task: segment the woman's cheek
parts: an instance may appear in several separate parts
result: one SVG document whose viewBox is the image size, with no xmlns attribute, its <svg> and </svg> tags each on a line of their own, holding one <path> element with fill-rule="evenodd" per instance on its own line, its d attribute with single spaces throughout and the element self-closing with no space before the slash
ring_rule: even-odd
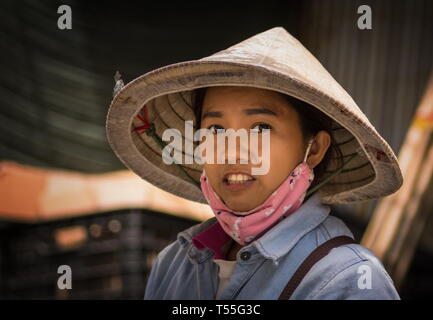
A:
<svg viewBox="0 0 433 320">
<path fill-rule="evenodd" d="M 215 165 L 209 164 L 203 164 L 203 168 L 206 172 L 210 185 L 211 183 L 212 188 L 215 188 L 218 174 L 217 167 L 216 169 Z"/>
<path fill-rule="evenodd" d="M 280 183 L 289 175 L 291 170 L 296 165 L 295 160 L 297 157 L 297 153 L 292 151 L 294 148 L 294 146 L 287 143 L 287 137 L 284 141 L 275 139 L 271 145 L 269 174 L 274 178 L 274 181 Z"/>
<path fill-rule="evenodd" d="M 274 138 L 271 142 L 270 146 L 269 163 L 269 172 L 271 172 L 279 169 L 278 167 L 282 165 L 287 162 L 288 158 L 288 154 L 289 154 L 291 149 L 288 147 L 287 143 L 285 143 L 280 139 Z"/>
</svg>

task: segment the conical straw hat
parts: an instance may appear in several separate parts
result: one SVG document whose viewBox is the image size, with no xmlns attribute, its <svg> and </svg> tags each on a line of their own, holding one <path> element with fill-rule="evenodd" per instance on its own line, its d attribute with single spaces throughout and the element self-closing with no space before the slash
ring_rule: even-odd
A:
<svg viewBox="0 0 433 320">
<path fill-rule="evenodd" d="M 320 188 L 322 202 L 327 204 L 356 202 L 379 198 L 392 194 L 399 189 L 403 181 L 401 171 L 395 155 L 389 145 L 379 134 L 350 96 L 303 45 L 282 27 L 276 27 L 251 37 L 239 43 L 205 58 L 172 64 L 149 72 L 135 79 L 119 90 L 113 99 L 108 113 L 106 127 L 109 142 L 115 153 L 126 166 L 141 177 L 156 186 L 178 196 L 203 203 L 207 203 L 198 185 L 203 166 L 194 162 L 190 164 L 165 164 L 162 158 L 162 150 L 155 138 L 139 130 L 147 120 L 153 122 L 156 134 L 160 137 L 166 128 L 176 128 L 185 138 L 185 121 L 194 119 L 193 102 L 196 88 L 225 85 L 250 86 L 277 91 L 302 100 L 319 109 L 333 120 L 332 137 L 339 148 L 345 160 L 355 154 L 360 155 Z M 327 172 L 334 172 L 340 168 L 334 158 L 328 165 Z M 184 157 L 193 157 L 191 153 Z"/>
</svg>

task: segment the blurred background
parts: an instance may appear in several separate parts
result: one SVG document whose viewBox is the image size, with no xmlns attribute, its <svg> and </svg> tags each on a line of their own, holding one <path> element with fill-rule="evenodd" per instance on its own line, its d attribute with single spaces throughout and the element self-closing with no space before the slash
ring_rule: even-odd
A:
<svg viewBox="0 0 433 320">
<path fill-rule="evenodd" d="M 116 70 L 120 72 L 125 83 L 153 69 L 177 62 L 202 58 L 275 26 L 282 26 L 303 43 L 348 92 L 399 157 L 406 182 L 397 194 L 382 199 L 350 205 L 334 205 L 331 213 L 342 218 L 351 229 L 358 241 L 370 248 L 380 257 L 394 281 L 403 300 L 433 298 L 433 244 L 432 191 L 433 153 L 432 140 L 433 118 L 433 0 L 373 0 L 367 1 L 323 0 L 231 2 L 227 4 L 202 1 L 187 1 L 171 4 L 158 1 L 43 1 L 1 0 L 0 8 L 0 299 L 142 299 L 146 280 L 157 253 L 176 238 L 177 233 L 212 216 L 209 207 L 189 202 L 166 193 L 139 179 L 121 164 L 108 145 L 105 132 L 105 118 L 112 96 Z M 58 268 L 67 264 L 73 269 L 73 290 L 58 290 Z M 72 30 L 57 28 L 58 7 L 66 4 L 72 9 Z M 362 5 L 369 5 L 372 13 L 372 29 L 359 29 L 357 22 L 361 15 L 357 9 Z"/>
</svg>

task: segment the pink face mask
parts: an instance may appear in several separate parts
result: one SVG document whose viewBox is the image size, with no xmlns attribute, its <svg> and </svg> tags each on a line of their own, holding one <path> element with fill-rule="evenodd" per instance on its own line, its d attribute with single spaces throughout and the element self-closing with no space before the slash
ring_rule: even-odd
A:
<svg viewBox="0 0 433 320">
<path fill-rule="evenodd" d="M 304 161 L 297 165 L 289 175 L 273 193 L 259 206 L 247 212 L 239 212 L 231 210 L 226 206 L 215 192 L 209 182 L 204 169 L 200 178 L 201 188 L 203 193 L 221 226 L 228 235 L 241 245 L 245 245 L 260 237 L 281 220 L 288 216 L 299 208 L 303 202 L 307 191 L 311 184 L 314 178 L 314 174 L 306 162 L 307 155 L 311 145 L 310 142 L 305 156 Z"/>
</svg>

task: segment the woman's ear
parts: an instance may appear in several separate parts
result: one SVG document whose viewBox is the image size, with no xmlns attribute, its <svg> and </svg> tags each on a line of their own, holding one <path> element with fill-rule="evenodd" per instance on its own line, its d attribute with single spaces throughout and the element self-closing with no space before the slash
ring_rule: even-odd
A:
<svg viewBox="0 0 433 320">
<path fill-rule="evenodd" d="M 331 138 L 330 134 L 326 131 L 324 130 L 320 130 L 316 135 L 310 149 L 309 155 L 307 157 L 307 163 L 311 169 L 312 169 L 318 165 L 322 160 L 331 144 Z"/>
</svg>

